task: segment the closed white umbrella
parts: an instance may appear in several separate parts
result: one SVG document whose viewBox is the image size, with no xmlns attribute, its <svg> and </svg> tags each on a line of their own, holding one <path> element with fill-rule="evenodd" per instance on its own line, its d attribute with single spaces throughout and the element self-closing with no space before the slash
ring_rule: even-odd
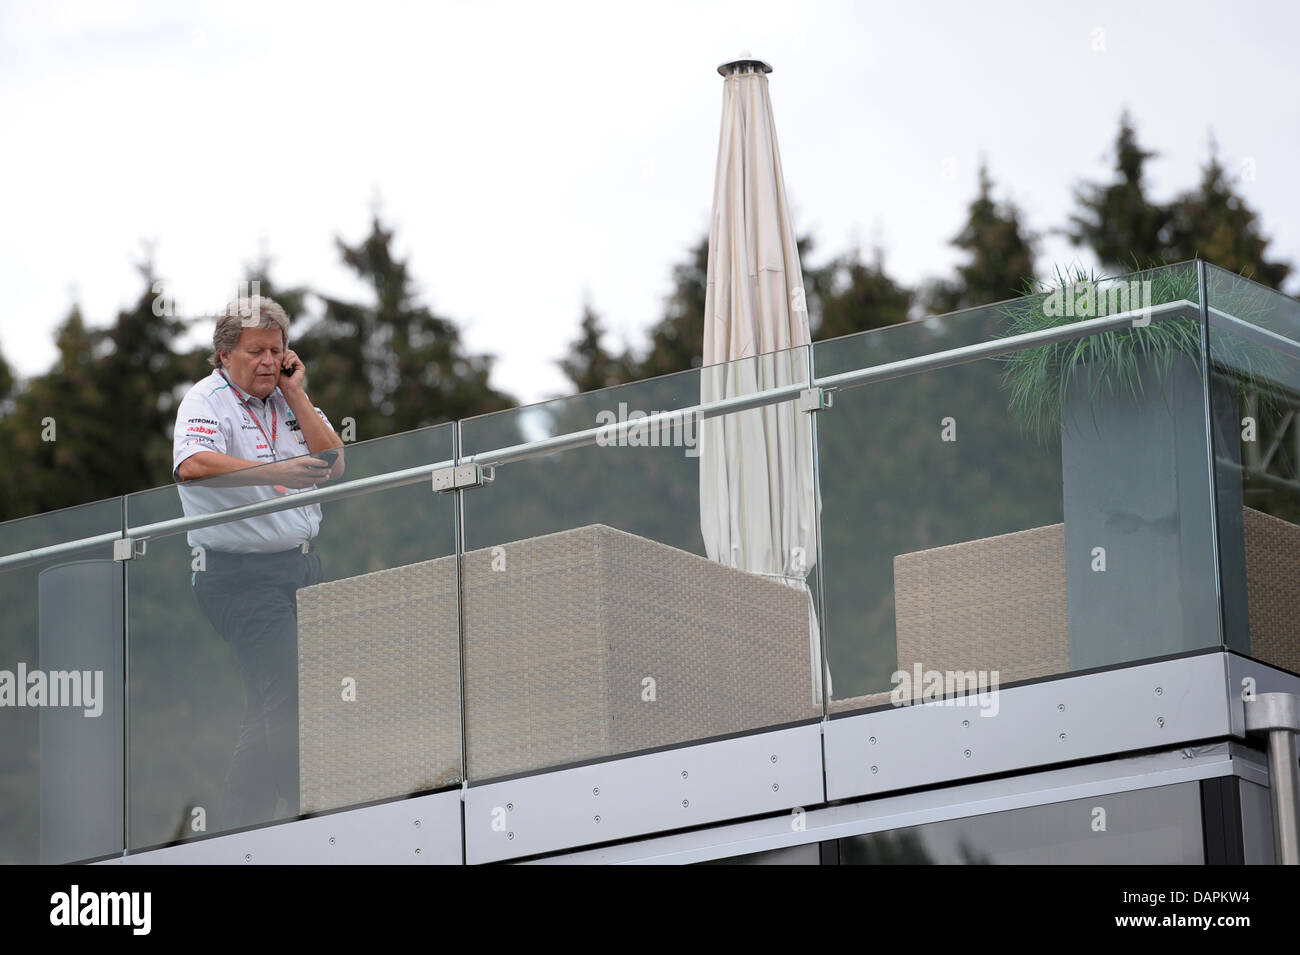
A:
<svg viewBox="0 0 1300 955">
<path fill-rule="evenodd" d="M 787 203 L 767 81 L 770 65 L 745 56 L 718 68 L 724 79 L 723 108 L 709 241 L 701 398 L 710 401 L 808 380 L 806 348 L 792 353 L 781 350 L 810 345 L 810 335 L 796 241 Z M 811 423 L 807 415 L 788 402 L 701 422 L 699 439 L 701 527 L 708 557 L 719 563 L 771 577 L 809 593 L 809 640 L 814 700 L 821 702 L 820 636 L 806 577 L 815 562 L 815 508 L 812 481 Z"/>
</svg>

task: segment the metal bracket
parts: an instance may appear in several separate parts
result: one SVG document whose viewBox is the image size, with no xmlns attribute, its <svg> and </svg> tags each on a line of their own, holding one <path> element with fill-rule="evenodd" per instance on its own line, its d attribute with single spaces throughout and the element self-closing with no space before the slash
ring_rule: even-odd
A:
<svg viewBox="0 0 1300 955">
<path fill-rule="evenodd" d="M 495 475 L 495 466 L 487 466 L 468 464 L 439 469 L 432 472 L 432 487 L 435 492 L 444 493 L 480 486 L 493 482 Z"/>
<path fill-rule="evenodd" d="M 809 413 L 831 408 L 833 404 L 833 393 L 819 387 L 805 390 L 799 395 L 796 404 L 796 409 L 801 412 Z"/>
<path fill-rule="evenodd" d="M 1246 728 L 1248 732 L 1265 732 L 1273 730 L 1288 730 L 1293 733 L 1300 732 L 1300 698 L 1292 693 L 1259 693 L 1255 698 L 1246 701 L 1245 710 Z"/>
<path fill-rule="evenodd" d="M 113 540 L 113 561 L 118 562 L 127 561 L 146 554 L 147 546 L 147 539 L 137 540 L 128 537 Z"/>
</svg>

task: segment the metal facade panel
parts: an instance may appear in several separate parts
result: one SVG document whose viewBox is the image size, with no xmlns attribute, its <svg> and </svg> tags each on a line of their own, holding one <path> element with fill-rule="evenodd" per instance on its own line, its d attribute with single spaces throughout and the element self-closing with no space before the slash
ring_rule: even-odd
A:
<svg viewBox="0 0 1300 955">
<path fill-rule="evenodd" d="M 461 791 L 453 790 L 249 830 L 134 854 L 111 862 L 122 864 L 462 864 Z"/>
<path fill-rule="evenodd" d="M 471 863 L 498 861 L 762 814 L 776 813 L 823 802 L 820 724 L 812 724 L 641 755 L 472 787 L 466 793 L 465 815 L 467 860 Z"/>
<path fill-rule="evenodd" d="M 686 864 L 933 823 L 1171 785 L 1233 774 L 1237 766 L 1227 743 L 1219 743 L 1048 770 L 902 794 L 884 796 L 808 810 L 795 827 L 785 815 L 657 837 L 535 860 L 530 864 Z"/>
<path fill-rule="evenodd" d="M 898 707 L 830 720 L 826 728 L 826 770 L 828 799 L 842 799 L 1104 756 L 1229 735 L 1231 731 L 1224 653 L 1212 653 L 1052 680 L 953 700 Z"/>
</svg>

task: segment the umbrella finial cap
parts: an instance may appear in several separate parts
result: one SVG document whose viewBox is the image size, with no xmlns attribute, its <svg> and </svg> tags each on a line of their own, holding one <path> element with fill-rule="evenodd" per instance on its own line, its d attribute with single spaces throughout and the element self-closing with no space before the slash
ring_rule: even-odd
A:
<svg viewBox="0 0 1300 955">
<path fill-rule="evenodd" d="M 717 72 L 724 77 L 734 75 L 748 73 L 770 73 L 774 70 L 770 64 L 762 60 L 753 58 L 749 50 L 743 50 L 738 58 L 724 63 L 717 67 Z"/>
</svg>

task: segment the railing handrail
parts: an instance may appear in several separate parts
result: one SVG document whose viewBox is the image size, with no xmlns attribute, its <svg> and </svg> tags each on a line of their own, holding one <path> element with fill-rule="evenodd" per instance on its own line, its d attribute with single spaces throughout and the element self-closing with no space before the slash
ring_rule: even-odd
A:
<svg viewBox="0 0 1300 955">
<path fill-rule="evenodd" d="M 1300 359 L 1300 343 L 1281 335 L 1245 321 L 1211 306 L 1207 310 L 1218 319 L 1234 326 L 1234 331 L 1242 337 L 1250 339 L 1282 352 L 1293 358 Z"/>
<path fill-rule="evenodd" d="M 111 532 L 0 557 L 0 571 L 123 539 L 148 540 L 304 506 L 419 483 L 437 471 L 459 464 L 494 466 L 608 441 L 616 443 L 630 432 L 647 432 L 693 419 L 703 420 L 793 400 L 812 388 L 835 391 L 977 361 L 1118 329 L 1141 319 L 1154 319 L 1198 304 L 1184 299 L 959 347 L 820 378 L 736 396 L 469 455 L 357 479 L 207 514 L 189 516 L 127 528 L 125 533 Z M 1300 359 L 1300 343 L 1252 325 L 1212 308 L 1217 317 L 1239 326 L 1243 334 Z"/>
</svg>

